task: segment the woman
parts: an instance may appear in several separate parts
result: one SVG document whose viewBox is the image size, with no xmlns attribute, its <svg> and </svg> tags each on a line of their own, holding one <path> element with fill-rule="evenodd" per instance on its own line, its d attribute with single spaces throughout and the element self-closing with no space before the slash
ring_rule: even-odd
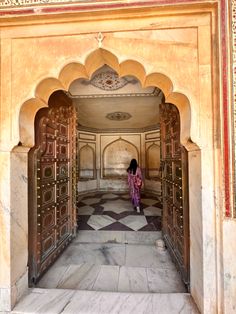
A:
<svg viewBox="0 0 236 314">
<path fill-rule="evenodd" d="M 130 191 L 130 194 L 133 206 L 136 208 L 138 213 L 140 213 L 140 192 L 142 184 L 142 178 L 141 169 L 140 169 L 136 160 L 137 159 L 132 159 L 128 168 L 127 167 L 128 177 L 128 183 Z"/>
</svg>

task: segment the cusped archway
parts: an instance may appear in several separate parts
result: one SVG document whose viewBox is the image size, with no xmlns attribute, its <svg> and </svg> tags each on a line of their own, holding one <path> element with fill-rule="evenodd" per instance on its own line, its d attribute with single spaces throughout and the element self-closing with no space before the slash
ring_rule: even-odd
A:
<svg viewBox="0 0 236 314">
<path fill-rule="evenodd" d="M 173 84 L 170 78 L 166 75 L 158 72 L 147 74 L 143 65 L 139 61 L 128 59 L 119 63 L 119 58 L 111 52 L 103 48 L 99 48 L 89 54 L 85 60 L 84 64 L 73 62 L 66 64 L 61 70 L 57 78 L 49 77 L 40 81 L 35 90 L 35 98 L 26 101 L 22 106 L 20 112 L 20 140 L 23 145 L 31 147 L 34 145 L 33 119 L 40 108 L 47 107 L 48 100 L 51 94 L 57 90 L 68 91 L 70 85 L 75 79 L 84 78 L 89 80 L 95 71 L 101 67 L 107 65 L 116 71 L 120 77 L 130 75 L 136 77 L 144 88 L 147 87 L 154 86 L 160 88 L 163 92 L 166 102 L 175 104 L 174 105 L 179 109 L 181 121 L 181 144 L 186 145 L 190 138 L 191 114 L 190 102 L 187 97 L 183 94 L 174 90 Z"/>
</svg>

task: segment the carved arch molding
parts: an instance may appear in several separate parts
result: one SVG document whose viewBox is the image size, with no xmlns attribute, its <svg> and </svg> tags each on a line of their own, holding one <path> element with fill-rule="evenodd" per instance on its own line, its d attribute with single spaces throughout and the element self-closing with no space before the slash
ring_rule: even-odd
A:
<svg viewBox="0 0 236 314">
<path fill-rule="evenodd" d="M 164 74 L 156 72 L 147 75 L 144 66 L 136 60 L 126 60 L 120 63 L 117 56 L 105 49 L 99 48 L 90 53 L 85 60 L 84 64 L 72 62 L 64 66 L 61 70 L 58 77 L 48 77 L 41 81 L 37 86 L 35 92 L 35 97 L 26 101 L 22 106 L 20 112 L 20 141 L 25 146 L 32 147 L 34 144 L 34 131 L 33 120 L 32 118 L 40 108 L 46 107 L 50 96 L 54 92 L 60 90 L 68 91 L 70 84 L 75 80 L 81 78 L 89 80 L 95 71 L 105 65 L 108 66 L 118 73 L 119 77 L 128 76 L 134 76 L 139 80 L 143 88 L 152 86 L 161 89 L 165 97 L 166 102 L 172 103 L 178 107 L 181 116 L 181 120 L 185 122 L 183 128 L 181 125 L 181 143 L 186 144 L 190 137 L 191 114 L 190 109 L 190 104 L 188 99 L 184 94 L 174 91 L 173 85 L 170 79 Z"/>
</svg>

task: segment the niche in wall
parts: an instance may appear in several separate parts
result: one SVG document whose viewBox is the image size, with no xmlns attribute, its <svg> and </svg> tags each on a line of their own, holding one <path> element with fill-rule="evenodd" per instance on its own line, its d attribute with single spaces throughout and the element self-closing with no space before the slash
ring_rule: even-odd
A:
<svg viewBox="0 0 236 314">
<path fill-rule="evenodd" d="M 146 155 L 147 166 L 146 167 L 146 172 L 147 178 L 152 179 L 159 178 L 160 176 L 160 146 L 154 143 L 147 148 Z"/>
<path fill-rule="evenodd" d="M 138 150 L 136 146 L 129 142 L 121 138 L 118 139 L 108 144 L 105 148 L 103 152 L 103 177 L 106 178 L 118 178 L 127 177 L 127 173 L 126 170 L 128 167 L 132 158 L 134 158 L 138 161 L 139 160 L 138 155 Z"/>
<path fill-rule="evenodd" d="M 146 162 L 145 169 L 146 169 L 145 174 L 147 180 L 155 181 L 159 181 L 161 179 L 161 175 L 160 160 L 161 159 L 160 152 L 160 130 L 158 129 L 154 132 L 149 132 L 145 134 L 145 158 Z"/>
<path fill-rule="evenodd" d="M 83 180 L 90 179 L 94 179 L 95 177 L 95 153 L 93 148 L 88 144 L 86 144 L 86 145 L 79 149 L 79 179 L 85 179 Z"/>
</svg>

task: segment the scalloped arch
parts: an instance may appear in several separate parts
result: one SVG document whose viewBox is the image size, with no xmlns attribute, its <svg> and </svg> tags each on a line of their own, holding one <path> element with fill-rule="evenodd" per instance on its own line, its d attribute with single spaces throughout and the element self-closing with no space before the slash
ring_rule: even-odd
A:
<svg viewBox="0 0 236 314">
<path fill-rule="evenodd" d="M 118 57 L 110 51 L 102 48 L 98 48 L 90 53 L 86 57 L 84 65 L 80 63 L 72 62 L 67 64 L 61 69 L 57 78 L 51 77 L 43 79 L 37 86 L 35 90 L 35 99 L 27 100 L 22 106 L 20 110 L 20 140 L 24 146 L 34 146 L 34 131 L 32 127 L 35 114 L 36 114 L 38 103 L 39 109 L 43 106 L 47 106 L 50 95 L 57 90 L 61 90 L 68 91 L 70 84 L 76 79 L 81 78 L 90 79 L 94 72 L 104 65 L 107 65 L 116 71 L 119 76 L 131 75 L 136 77 L 141 83 L 143 87 L 155 86 L 161 89 L 165 96 L 166 102 L 173 103 L 179 109 L 181 121 L 181 143 L 185 146 L 190 137 L 191 113 L 190 103 L 187 97 L 183 94 L 178 92 L 174 92 L 173 84 L 170 78 L 164 74 L 156 72 L 147 75 L 144 67 L 139 61 L 128 59 L 120 63 Z M 32 109 L 30 104 L 32 101 Z"/>
<path fill-rule="evenodd" d="M 36 98 L 32 98 L 23 103 L 23 104 L 20 111 L 19 120 L 19 124 L 20 140 L 23 145 L 24 146 L 29 147 L 33 147 L 35 142 L 34 122 L 36 114 L 41 108 L 48 107 L 46 103 L 41 100 Z"/>
<path fill-rule="evenodd" d="M 52 93 L 58 90 L 66 90 L 66 89 L 60 80 L 55 78 L 47 78 L 43 80 L 37 85 L 35 92 L 35 96 L 43 101 L 47 104 L 50 96 Z"/>
</svg>

